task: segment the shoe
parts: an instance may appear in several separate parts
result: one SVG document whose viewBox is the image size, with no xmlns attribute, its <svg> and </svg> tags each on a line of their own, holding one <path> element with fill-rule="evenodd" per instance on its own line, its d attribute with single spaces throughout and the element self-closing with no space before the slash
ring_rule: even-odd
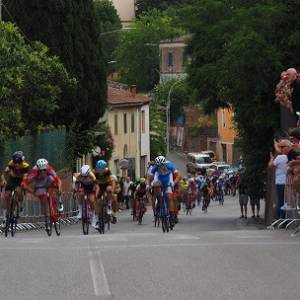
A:
<svg viewBox="0 0 300 300">
<path fill-rule="evenodd" d="M 112 219 L 112 224 L 116 224 L 117 222 L 117 218 L 113 216 Z"/>
<path fill-rule="evenodd" d="M 243 214 L 242 216 L 241 214 L 240 219 L 244 218 Z"/>
<path fill-rule="evenodd" d="M 82 218 L 82 213 L 81 208 L 76 216 L 80 221 Z"/>
<path fill-rule="evenodd" d="M 251 218 L 255 218 L 255 214 L 254 216 L 253 214 Z"/>
<path fill-rule="evenodd" d="M 57 210 L 59 213 L 62 213 L 64 209 L 63 204 L 64 203 L 60 202 L 59 203 Z"/>
<path fill-rule="evenodd" d="M 243 217 L 246 219 L 247 219 L 247 216 Z"/>
<path fill-rule="evenodd" d="M 96 224 L 92 224 L 92 226 L 95 228 L 93 229 L 97 229 L 95 230 L 99 229 L 99 222 L 94 223 Z"/>
</svg>

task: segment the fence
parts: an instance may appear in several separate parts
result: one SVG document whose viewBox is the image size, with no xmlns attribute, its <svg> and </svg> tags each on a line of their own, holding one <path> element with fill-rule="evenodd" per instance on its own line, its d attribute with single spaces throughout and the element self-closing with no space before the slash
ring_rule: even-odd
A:
<svg viewBox="0 0 300 300">
<path fill-rule="evenodd" d="M 54 129 L 35 135 L 30 135 L 26 136 L 16 139 L 12 139 L 7 141 L 0 145 L 0 167 L 2 171 L 14 152 L 20 150 L 24 152 L 26 159 L 30 164 L 30 165 L 34 165 L 38 158 L 46 158 L 56 170 L 67 168 L 69 164 L 67 158 L 67 146 L 66 139 L 67 135 L 65 127 Z"/>
<path fill-rule="evenodd" d="M 20 218 L 20 222 L 33 223 L 44 221 L 44 216 L 41 211 L 40 205 L 40 201 L 30 193 L 26 193 L 24 198 L 23 205 L 23 210 L 22 215 Z M 73 196 L 73 192 L 63 192 L 61 196 L 62 201 L 64 206 L 63 218 L 68 218 L 77 215 L 78 211 L 78 201 Z M 1 202 L 0 212 L 0 216 L 3 217 L 2 209 L 2 200 Z M 4 195 L 4 190 L 0 195 L 1 201 Z"/>
</svg>

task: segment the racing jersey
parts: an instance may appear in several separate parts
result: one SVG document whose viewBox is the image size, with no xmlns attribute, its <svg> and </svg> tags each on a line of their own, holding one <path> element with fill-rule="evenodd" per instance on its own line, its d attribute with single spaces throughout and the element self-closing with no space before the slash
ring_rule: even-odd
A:
<svg viewBox="0 0 300 300">
<path fill-rule="evenodd" d="M 19 168 L 16 168 L 12 159 L 8 163 L 7 167 L 5 168 L 4 173 L 14 178 L 16 178 L 23 179 L 29 172 L 30 168 L 29 164 L 25 161 L 24 161 L 21 163 Z"/>
<path fill-rule="evenodd" d="M 79 176 L 76 179 L 75 185 L 76 184 L 80 184 L 84 186 L 90 186 L 94 184 L 95 184 L 96 180 L 96 178 L 93 172 L 89 172 L 88 176 L 77 175 Z"/>
<path fill-rule="evenodd" d="M 171 162 L 170 161 L 166 161 L 165 165 L 161 166 L 163 167 L 159 167 L 156 165 L 155 164 L 151 170 L 151 175 L 154 176 L 154 181 L 157 180 L 159 180 L 164 187 L 170 185 L 170 184 L 173 185 L 173 174 L 177 172 L 176 166 Z"/>
<path fill-rule="evenodd" d="M 111 184 L 111 176 L 112 174 L 110 170 L 111 169 L 105 168 L 104 172 L 102 173 L 95 171 L 94 172 L 96 179 L 96 183 L 100 185 L 107 185 Z"/>
<path fill-rule="evenodd" d="M 25 184 L 29 184 L 34 183 L 36 189 L 41 188 L 49 187 L 53 184 L 58 184 L 59 182 L 59 178 L 53 168 L 49 165 L 48 164 L 47 171 L 48 172 L 42 172 L 37 168 L 39 167 L 35 166 L 25 180 Z"/>
</svg>

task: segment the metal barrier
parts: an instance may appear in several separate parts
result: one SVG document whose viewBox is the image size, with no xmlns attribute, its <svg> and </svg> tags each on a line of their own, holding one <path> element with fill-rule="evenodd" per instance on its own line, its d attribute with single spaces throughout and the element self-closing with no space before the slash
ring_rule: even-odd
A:
<svg viewBox="0 0 300 300">
<path fill-rule="evenodd" d="M 300 220 L 299 214 L 300 212 L 300 194 L 295 191 L 294 189 L 293 182 L 294 178 L 292 175 L 288 175 L 287 182 L 285 189 L 285 202 L 284 206 L 281 207 L 281 210 L 285 212 L 288 216 L 286 218 L 282 219 L 278 219 L 273 222 L 272 223 L 268 228 L 273 230 L 277 228 L 280 229 L 289 229 L 292 225 L 296 225 L 296 230 L 290 235 L 294 236 L 300 232 L 300 228 L 297 224 Z"/>
<path fill-rule="evenodd" d="M 44 221 L 44 215 L 42 215 L 40 205 L 40 200 L 31 194 L 26 192 L 23 202 L 23 211 L 20 217 L 20 222 L 33 223 L 38 223 Z M 69 219 L 74 217 L 78 212 L 78 203 L 72 192 L 63 192 L 61 196 L 62 201 L 64 206 L 63 219 Z M 2 200 L 1 202 L 0 215 L 1 219 L 3 218 L 2 207 Z M 3 191 L 0 196 L 1 200 L 3 197 Z"/>
</svg>

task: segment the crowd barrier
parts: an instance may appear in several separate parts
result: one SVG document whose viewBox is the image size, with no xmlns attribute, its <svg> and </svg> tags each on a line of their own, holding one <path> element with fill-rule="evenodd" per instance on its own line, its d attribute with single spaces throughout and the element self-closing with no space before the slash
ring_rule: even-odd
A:
<svg viewBox="0 0 300 300">
<path fill-rule="evenodd" d="M 287 229 L 294 228 L 294 232 L 290 235 L 295 236 L 300 232 L 300 194 L 295 190 L 294 185 L 294 181 L 295 177 L 290 174 L 287 178 L 287 183 L 285 189 L 285 201 L 284 205 L 280 209 L 286 213 L 286 217 L 278 219 L 271 223 L 271 225 L 267 227 L 272 230 L 279 229 Z"/>
<path fill-rule="evenodd" d="M 29 193 L 25 193 L 23 204 L 23 211 L 20 217 L 19 223 L 38 223 L 43 221 L 44 217 L 41 211 L 40 204 L 40 200 L 33 195 Z M 63 192 L 61 196 L 62 201 L 64 206 L 64 211 L 62 215 L 63 219 L 68 219 L 72 218 L 77 215 L 78 211 L 78 205 L 77 201 L 72 192 Z M 0 207 L 0 218 L 3 219 L 2 206 L 2 201 L 4 193 L 3 191 L 0 195 L 1 196 Z"/>
</svg>

